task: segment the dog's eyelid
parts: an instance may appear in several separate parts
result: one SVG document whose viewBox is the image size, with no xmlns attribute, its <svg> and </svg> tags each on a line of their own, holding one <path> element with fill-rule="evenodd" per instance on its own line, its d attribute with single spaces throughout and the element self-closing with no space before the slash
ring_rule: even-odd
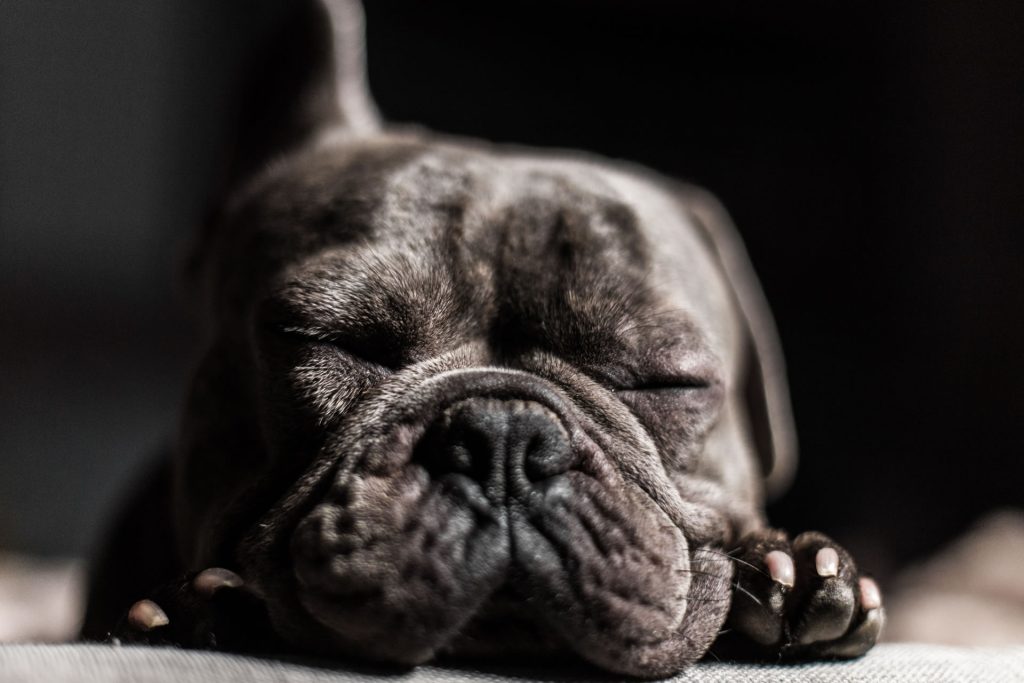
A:
<svg viewBox="0 0 1024 683">
<path fill-rule="evenodd" d="M 718 374 L 712 368 L 698 367 L 687 369 L 672 368 L 648 369 L 643 370 L 623 365 L 615 366 L 587 366 L 582 368 L 593 380 L 615 392 L 630 392 L 711 389 L 721 384 Z"/>
<path fill-rule="evenodd" d="M 267 332 L 282 337 L 290 338 L 294 340 L 313 343 L 335 344 L 336 335 L 316 325 L 308 325 L 283 323 L 276 321 L 267 321 L 262 327 Z"/>
<path fill-rule="evenodd" d="M 647 358 L 635 374 L 636 380 L 631 388 L 635 390 L 700 389 L 709 389 L 720 387 L 723 383 L 720 365 L 713 356 L 701 350 L 654 355 Z"/>
<path fill-rule="evenodd" d="M 632 384 L 633 380 L 631 373 L 622 368 L 608 368 L 592 366 L 584 366 L 580 368 L 594 381 L 613 391 L 618 390 L 625 386 Z"/>
<path fill-rule="evenodd" d="M 343 335 L 333 335 L 332 337 L 322 340 L 321 343 L 329 344 L 340 352 L 364 364 L 391 373 L 401 368 L 402 363 L 396 359 L 382 356 L 378 347 L 371 350 L 369 345 L 354 342 Z"/>
<path fill-rule="evenodd" d="M 715 382 L 703 378 L 686 376 L 688 377 L 675 377 L 655 378 L 639 381 L 627 387 L 622 387 L 618 391 L 649 392 L 683 390 L 698 390 L 711 388 Z"/>
<path fill-rule="evenodd" d="M 329 343 L 333 343 L 332 335 L 327 334 L 325 331 L 313 326 L 285 325 L 276 327 L 281 333 L 291 336 L 298 337 L 313 341 L 319 341 Z"/>
<path fill-rule="evenodd" d="M 324 339 L 330 333 L 308 316 L 304 315 L 288 300 L 280 297 L 269 297 L 257 305 L 254 313 L 253 320 L 257 329 L 273 334 L 311 339 Z"/>
<path fill-rule="evenodd" d="M 346 336 L 335 331 L 326 330 L 317 326 L 283 325 L 271 325 L 271 331 L 300 343 L 329 346 L 347 357 L 367 366 L 384 372 L 391 373 L 399 369 L 400 363 L 395 362 L 391 359 L 379 357 L 376 353 L 370 352 L 367 345 L 356 343 Z"/>
<path fill-rule="evenodd" d="M 718 374 L 713 366 L 698 362 L 682 362 L 664 366 L 656 366 L 641 374 L 641 378 L 637 384 L 651 389 L 673 387 L 708 388 L 719 383 Z"/>
</svg>

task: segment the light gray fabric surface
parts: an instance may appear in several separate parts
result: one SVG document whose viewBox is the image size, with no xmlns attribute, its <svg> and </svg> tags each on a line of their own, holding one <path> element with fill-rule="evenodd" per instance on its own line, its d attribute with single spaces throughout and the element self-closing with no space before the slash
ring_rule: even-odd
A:
<svg viewBox="0 0 1024 683">
<path fill-rule="evenodd" d="M 499 672 L 423 667 L 409 673 L 391 674 L 341 668 L 333 664 L 301 663 L 198 651 L 186 651 L 167 648 L 114 647 L 97 645 L 0 645 L 0 680 L 4 683 L 206 683 L 212 681 L 232 683 L 386 683 L 434 683 L 447 680 L 456 683 L 485 683 L 543 681 L 609 681 L 596 674 L 574 676 L 566 672 L 524 668 L 504 668 Z M 683 683 L 702 683 L 714 681 L 734 681 L 739 683 L 840 682 L 906 682 L 995 683 L 1024 681 L 1024 646 L 993 648 L 961 648 L 927 645 L 889 644 L 878 646 L 867 657 L 854 662 L 816 663 L 788 666 L 764 666 L 715 663 L 700 664 L 671 680 Z"/>
</svg>

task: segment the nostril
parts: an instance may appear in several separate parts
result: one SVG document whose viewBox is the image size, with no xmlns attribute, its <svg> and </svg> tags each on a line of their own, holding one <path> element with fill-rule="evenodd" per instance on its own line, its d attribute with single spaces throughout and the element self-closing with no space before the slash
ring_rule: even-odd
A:
<svg viewBox="0 0 1024 683">
<path fill-rule="evenodd" d="M 532 482 L 537 482 L 565 473 L 571 466 L 571 451 L 568 436 L 560 423 L 538 416 L 531 421 L 532 433 L 525 439 L 522 455 L 522 464 L 525 475 Z"/>
<path fill-rule="evenodd" d="M 481 398 L 471 398 L 450 406 L 437 418 L 417 445 L 415 457 L 436 479 L 452 473 L 461 474 L 481 483 L 487 482 L 498 472 L 503 472 L 521 485 L 534 483 L 562 474 L 572 466 L 572 451 L 569 436 L 559 417 L 543 405 L 528 401 Z"/>
<path fill-rule="evenodd" d="M 487 424 L 476 416 L 463 405 L 457 405 L 447 411 L 432 424 L 416 448 L 415 458 L 436 478 L 451 473 L 462 474 L 481 482 L 487 476 L 493 456 L 495 438 Z"/>
<path fill-rule="evenodd" d="M 492 438 L 487 434 L 479 430 L 462 428 L 454 430 L 450 435 L 451 439 L 448 444 L 440 446 L 439 453 L 443 460 L 448 463 L 448 471 L 464 474 L 477 481 L 485 480 L 490 469 L 493 456 L 493 447 Z"/>
</svg>

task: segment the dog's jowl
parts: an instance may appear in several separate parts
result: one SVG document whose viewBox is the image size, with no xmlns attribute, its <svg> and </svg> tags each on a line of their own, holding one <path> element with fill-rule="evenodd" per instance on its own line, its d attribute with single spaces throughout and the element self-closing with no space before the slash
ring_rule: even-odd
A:
<svg viewBox="0 0 1024 683">
<path fill-rule="evenodd" d="M 796 452 L 781 354 L 756 280 L 725 213 L 709 195 L 639 168 L 578 155 L 544 153 L 382 127 L 364 84 L 359 7 L 341 2 L 294 2 L 263 62 L 281 66 L 262 82 L 286 107 L 265 92 L 243 126 L 224 199 L 197 241 L 192 273 L 197 308 L 208 322 L 206 353 L 196 369 L 173 456 L 137 497 L 99 565 L 84 634 L 88 637 L 367 659 L 408 666 L 436 658 L 566 653 L 617 673 L 651 677 L 670 674 L 704 656 L 843 657 L 863 654 L 878 637 L 883 615 L 877 587 L 836 543 L 816 532 L 790 537 L 766 525 L 763 494 L 786 486 Z M 302 59 L 274 58 L 302 45 Z"/>
</svg>

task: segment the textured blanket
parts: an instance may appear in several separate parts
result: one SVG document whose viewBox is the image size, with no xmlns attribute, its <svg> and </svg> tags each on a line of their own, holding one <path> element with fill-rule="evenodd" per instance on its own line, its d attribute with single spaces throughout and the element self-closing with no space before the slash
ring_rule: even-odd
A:
<svg viewBox="0 0 1024 683">
<path fill-rule="evenodd" d="M 456 669 L 428 666 L 406 673 L 390 674 L 366 669 L 354 670 L 327 663 L 287 661 L 165 648 L 117 647 L 94 645 L 0 645 L 0 680 L 4 683 L 88 683 L 111 682 L 154 683 L 204 683 L 214 681 L 229 683 L 315 683 L 368 682 L 434 683 L 447 680 L 456 683 L 483 683 L 543 681 L 613 681 L 600 673 L 531 668 L 527 665 L 488 670 Z M 866 657 L 856 661 L 779 666 L 707 662 L 695 666 L 670 680 L 691 683 L 730 681 L 741 683 L 839 682 L 1006 683 L 1024 681 L 1024 646 L 973 648 L 928 645 L 886 644 L 875 647 Z"/>
</svg>

